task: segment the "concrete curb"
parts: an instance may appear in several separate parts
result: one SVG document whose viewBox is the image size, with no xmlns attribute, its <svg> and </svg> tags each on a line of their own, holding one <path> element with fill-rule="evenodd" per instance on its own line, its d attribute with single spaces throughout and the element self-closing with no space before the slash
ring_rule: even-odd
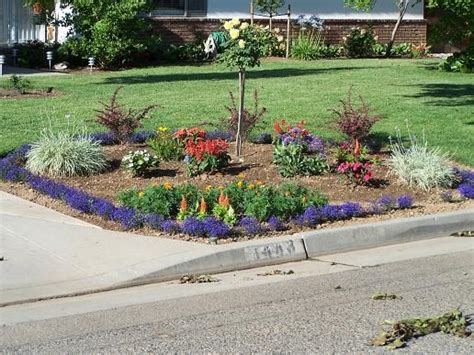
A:
<svg viewBox="0 0 474 355">
<path fill-rule="evenodd" d="M 87 283 L 80 291 L 53 295 L 47 297 L 23 299 L 10 302 L 0 303 L 0 307 L 48 299 L 83 295 L 153 283 L 174 280 L 186 274 L 199 274 L 227 272 L 264 266 L 275 265 L 293 261 L 302 261 L 314 257 L 361 249 L 366 249 L 388 245 L 446 236 L 459 231 L 474 230 L 474 208 L 460 211 L 419 217 L 414 217 L 326 230 L 306 232 L 284 237 L 277 237 L 263 240 L 242 242 L 230 245 L 217 245 L 214 250 L 196 251 L 194 255 L 183 255 L 177 263 L 171 255 L 166 261 L 160 260 L 151 260 L 110 273 L 94 276 L 86 280 L 76 280 Z M 125 275 L 136 275 L 127 281 Z M 115 283 L 109 281 L 116 279 Z"/>
<path fill-rule="evenodd" d="M 295 235 L 303 239 L 307 253 L 310 258 L 316 256 L 350 251 L 354 250 L 371 248 L 400 243 L 445 236 L 461 231 L 474 230 L 474 209 L 465 209 L 467 210 L 425 216 L 400 219 L 327 230 L 306 232 Z"/>
</svg>

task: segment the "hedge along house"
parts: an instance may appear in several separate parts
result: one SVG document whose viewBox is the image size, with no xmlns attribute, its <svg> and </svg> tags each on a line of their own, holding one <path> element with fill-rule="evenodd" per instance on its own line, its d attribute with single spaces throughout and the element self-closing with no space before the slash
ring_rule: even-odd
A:
<svg viewBox="0 0 474 355">
<path fill-rule="evenodd" d="M 237 17 L 241 19 L 250 19 L 250 0 L 153 0 L 155 10 L 149 14 L 156 30 L 162 37 L 165 43 L 187 43 L 202 40 L 211 32 L 219 29 L 222 20 Z M 373 11 L 368 13 L 356 11 L 344 6 L 344 0 L 287 0 L 285 5 L 280 12 L 287 13 L 287 5 L 291 5 L 291 16 L 294 20 L 298 15 L 316 15 L 325 20 L 325 35 L 326 43 L 331 44 L 342 43 L 344 37 L 352 27 L 359 26 L 364 27 L 371 25 L 378 36 L 380 41 L 386 43 L 390 38 L 391 32 L 398 18 L 398 9 L 394 0 L 379 0 Z M 408 42 L 418 44 L 427 42 L 427 23 L 424 17 L 424 0 L 409 9 L 400 28 L 395 43 Z M 279 27 L 284 33 L 286 29 L 286 16 L 273 18 L 274 27 Z M 263 23 L 268 22 L 268 18 L 257 14 L 255 18 L 257 22 Z M 293 36 L 297 34 L 297 29 L 293 27 L 292 32 Z"/>
</svg>

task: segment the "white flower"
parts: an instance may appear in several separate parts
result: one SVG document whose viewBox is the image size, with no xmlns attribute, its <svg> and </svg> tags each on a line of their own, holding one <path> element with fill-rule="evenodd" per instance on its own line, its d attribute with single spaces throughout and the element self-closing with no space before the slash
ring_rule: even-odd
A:
<svg viewBox="0 0 474 355">
<path fill-rule="evenodd" d="M 239 26 L 240 24 L 241 23 L 239 18 L 233 18 L 231 21 L 232 25 L 235 26 Z"/>
<path fill-rule="evenodd" d="M 277 36 L 278 43 L 279 41 L 280 43 L 283 42 L 284 38 L 282 35 L 281 35 Z"/>
<path fill-rule="evenodd" d="M 238 44 L 241 49 L 245 48 L 246 42 L 242 39 L 240 39 Z"/>
<path fill-rule="evenodd" d="M 244 30 L 248 28 L 249 27 L 249 23 L 245 22 L 243 22 L 240 27 L 241 30 Z"/>
<path fill-rule="evenodd" d="M 279 28 L 275 28 L 274 31 L 276 34 L 280 33 L 280 29 Z"/>
</svg>

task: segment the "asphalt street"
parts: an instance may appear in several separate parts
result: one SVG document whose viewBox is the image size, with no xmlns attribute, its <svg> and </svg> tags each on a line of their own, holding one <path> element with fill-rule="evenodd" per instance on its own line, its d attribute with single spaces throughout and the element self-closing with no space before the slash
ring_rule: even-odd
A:
<svg viewBox="0 0 474 355">
<path fill-rule="evenodd" d="M 336 272 L 305 276 L 266 276 L 275 282 L 249 286 L 245 284 L 223 291 L 206 293 L 205 289 L 215 285 L 170 285 L 169 287 L 182 288 L 183 296 L 159 301 L 57 318 L 3 326 L 0 332 L 0 353 L 106 353 L 183 352 L 308 352 L 327 353 L 331 352 L 362 353 L 384 351 L 369 345 L 370 339 L 378 333 L 384 320 L 436 315 L 459 308 L 466 314 L 474 314 L 474 257 L 472 251 L 467 251 L 397 262 L 373 267 L 362 268 L 349 266 Z M 400 351 L 431 353 L 474 353 L 474 341 L 441 334 L 435 334 L 411 341 L 408 347 Z M 395 300 L 374 301 L 370 298 L 377 291 L 393 293 L 404 298 Z M 127 290 L 127 298 L 139 297 L 144 289 Z M 202 293 L 185 297 L 187 288 L 199 287 Z M 58 309 L 67 306 L 63 303 L 50 304 Z M 245 271 L 246 279 L 256 271 Z M 313 267 L 310 261 L 305 267 Z"/>
</svg>

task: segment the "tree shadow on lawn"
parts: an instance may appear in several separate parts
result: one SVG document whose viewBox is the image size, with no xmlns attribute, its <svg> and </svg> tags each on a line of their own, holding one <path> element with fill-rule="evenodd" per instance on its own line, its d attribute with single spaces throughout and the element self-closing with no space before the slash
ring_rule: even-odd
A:
<svg viewBox="0 0 474 355">
<path fill-rule="evenodd" d="M 421 92 L 415 95 L 404 95 L 404 97 L 417 98 L 433 98 L 433 100 L 425 102 L 426 105 L 439 106 L 448 106 L 452 107 L 459 106 L 469 106 L 474 105 L 474 84 L 423 84 L 421 87 Z"/>
<path fill-rule="evenodd" d="M 232 80 L 238 78 L 238 73 L 231 71 L 226 72 L 189 73 L 161 74 L 133 76 L 121 76 L 107 77 L 101 84 L 116 84 L 121 85 L 146 84 L 164 82 L 195 81 L 204 80 L 204 81 L 223 80 Z M 302 76 L 329 73 L 337 71 L 367 70 L 376 69 L 376 67 L 333 67 L 331 68 L 312 68 L 308 69 L 294 68 L 251 70 L 246 73 L 247 79 L 274 78 L 282 78 Z"/>
</svg>

